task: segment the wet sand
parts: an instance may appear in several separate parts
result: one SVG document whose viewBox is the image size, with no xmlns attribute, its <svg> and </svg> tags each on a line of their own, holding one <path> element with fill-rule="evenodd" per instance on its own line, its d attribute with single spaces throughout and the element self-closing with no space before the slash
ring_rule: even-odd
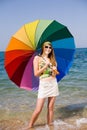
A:
<svg viewBox="0 0 87 130">
<path fill-rule="evenodd" d="M 53 125 L 50 126 L 46 125 L 46 107 L 44 107 L 40 115 L 33 128 L 29 129 L 31 130 L 87 130 L 87 107 L 84 106 L 86 105 L 77 105 L 73 104 L 75 105 L 61 106 L 55 106 L 54 117 L 55 121 L 54 119 Z M 3 110 L 1 114 L 0 112 L 0 130 L 28 130 L 28 129 L 24 129 L 28 126 L 28 122 L 30 119 L 33 111 L 31 112 L 27 112 L 29 111 L 22 113 L 24 112 L 15 112 L 11 114 L 11 112 L 6 112 Z"/>
<path fill-rule="evenodd" d="M 63 120 L 65 121 L 60 120 L 54 121 L 54 125 L 49 126 L 43 123 L 42 124 L 38 123 L 36 123 L 36 124 L 33 128 L 29 129 L 29 130 L 83 130 L 87 130 L 87 122 L 85 123 L 80 123 L 79 127 L 78 125 L 77 127 L 76 123 L 74 119 L 69 119 L 67 120 Z M 17 119 L 13 119 L 11 120 L 4 120 L 0 121 L 0 130 L 24 130 L 28 130 L 28 129 L 26 129 L 27 125 L 24 125 L 26 124 L 22 121 Z M 83 119 L 87 119 L 87 118 L 85 118 Z"/>
</svg>

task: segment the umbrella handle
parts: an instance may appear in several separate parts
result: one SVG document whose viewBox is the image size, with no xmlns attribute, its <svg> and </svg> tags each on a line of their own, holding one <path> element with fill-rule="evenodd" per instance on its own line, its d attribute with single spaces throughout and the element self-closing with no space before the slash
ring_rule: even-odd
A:
<svg viewBox="0 0 87 130">
<path fill-rule="evenodd" d="M 59 75 L 59 71 L 55 69 L 56 70 L 53 70 L 56 75 Z"/>
</svg>

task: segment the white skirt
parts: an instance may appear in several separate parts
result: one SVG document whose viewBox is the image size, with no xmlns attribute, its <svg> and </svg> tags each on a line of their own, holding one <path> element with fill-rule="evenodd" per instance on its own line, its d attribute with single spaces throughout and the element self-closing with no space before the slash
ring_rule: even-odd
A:
<svg viewBox="0 0 87 130">
<path fill-rule="evenodd" d="M 53 78 L 55 79 L 49 80 L 43 81 L 45 80 L 40 80 L 38 92 L 38 98 L 45 98 L 49 97 L 58 96 L 59 94 L 58 84 L 56 78 Z"/>
</svg>

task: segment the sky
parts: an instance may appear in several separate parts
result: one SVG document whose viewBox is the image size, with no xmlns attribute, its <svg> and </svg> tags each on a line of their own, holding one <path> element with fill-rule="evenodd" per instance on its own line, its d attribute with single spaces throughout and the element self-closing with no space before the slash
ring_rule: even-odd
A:
<svg viewBox="0 0 87 130">
<path fill-rule="evenodd" d="M 68 27 L 68 28 L 74 37 L 76 48 L 82 48 L 87 47 L 87 0 L 0 0 L 0 51 L 5 51 L 6 48 L 10 40 L 11 36 L 21 28 L 21 26 L 22 26 L 27 23 L 30 22 L 34 21 L 38 19 L 55 20 Z"/>
</svg>

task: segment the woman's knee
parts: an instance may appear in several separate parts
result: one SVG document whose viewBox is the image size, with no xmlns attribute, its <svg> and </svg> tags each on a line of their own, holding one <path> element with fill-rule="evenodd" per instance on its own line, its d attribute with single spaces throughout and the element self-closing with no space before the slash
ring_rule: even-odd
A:
<svg viewBox="0 0 87 130">
<path fill-rule="evenodd" d="M 53 105 L 48 105 L 48 109 L 49 111 L 53 111 Z"/>
<path fill-rule="evenodd" d="M 36 109 L 35 112 L 37 114 L 39 114 L 40 113 L 42 109 Z"/>
<path fill-rule="evenodd" d="M 49 98 L 48 101 L 48 110 L 53 111 L 54 107 L 55 98 Z"/>
</svg>

